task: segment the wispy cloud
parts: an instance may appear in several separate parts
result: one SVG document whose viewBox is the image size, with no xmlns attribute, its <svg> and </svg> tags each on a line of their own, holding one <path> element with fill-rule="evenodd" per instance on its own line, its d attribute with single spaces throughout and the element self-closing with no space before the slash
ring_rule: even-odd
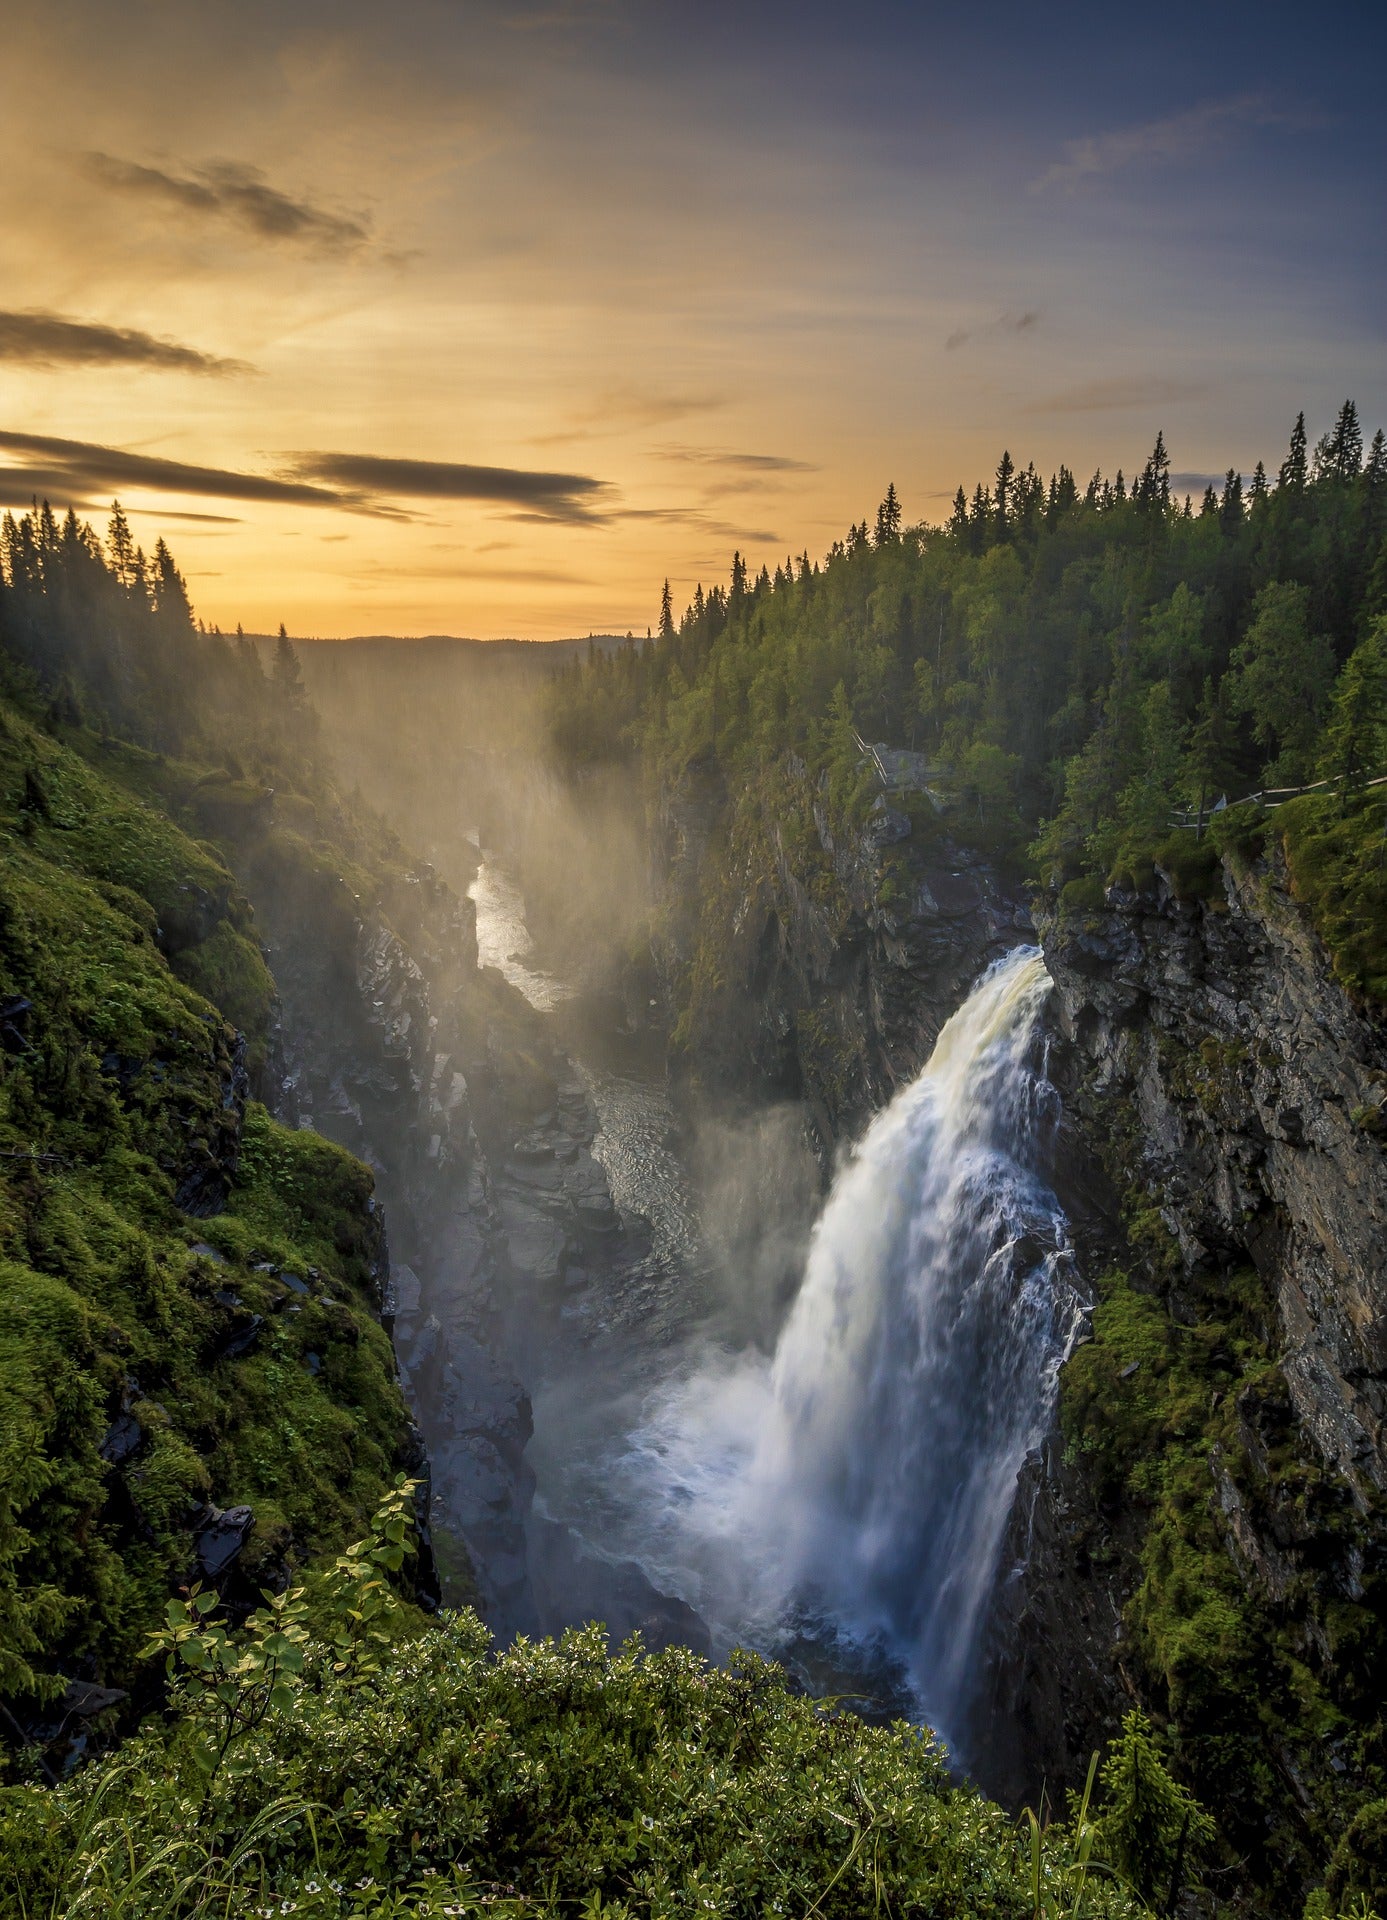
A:
<svg viewBox="0 0 1387 1920">
<path fill-rule="evenodd" d="M 261 169 L 236 161 L 219 158 L 180 174 L 99 152 L 91 152 L 84 157 L 88 175 L 112 190 L 158 202 L 193 218 L 224 221 L 267 241 L 297 245 L 316 252 L 343 254 L 359 251 L 371 241 L 370 223 L 365 215 L 339 213 L 270 185 Z"/>
<path fill-rule="evenodd" d="M 611 491 L 609 484 L 591 476 L 412 459 L 311 451 L 294 455 L 289 471 L 297 477 L 365 494 L 498 503 L 522 509 L 528 517 L 581 524 L 598 522 L 605 517 L 604 504 Z"/>
<path fill-rule="evenodd" d="M 1233 128 L 1274 126 L 1303 130 L 1323 123 L 1321 115 L 1278 105 L 1268 95 L 1249 93 L 1202 103 L 1178 113 L 1125 128 L 1065 142 L 1062 157 L 1028 184 L 1029 193 L 1042 193 L 1053 188 L 1074 189 L 1079 183 L 1144 163 L 1179 163 L 1199 156 Z"/>
<path fill-rule="evenodd" d="M 789 473 L 810 474 L 821 470 L 812 463 L 784 456 L 740 452 L 675 443 L 670 443 L 653 449 L 659 458 L 675 462 L 760 474 Z"/>
<path fill-rule="evenodd" d="M 743 524 L 716 518 L 700 508 L 635 508 L 621 510 L 613 515 L 614 519 L 625 521 L 653 521 L 686 528 L 734 543 L 777 546 L 782 536 L 773 530 L 751 528 Z"/>
<path fill-rule="evenodd" d="M 431 563 L 422 564 L 381 562 L 355 566 L 352 573 L 358 582 L 401 579 L 468 582 L 473 581 L 544 585 L 595 586 L 600 582 L 567 570 L 518 564 L 513 566 Z"/>
<path fill-rule="evenodd" d="M 139 330 L 77 320 L 42 310 L 0 311 L 0 360 L 43 368 L 89 365 L 112 365 L 187 372 L 218 376 L 251 373 L 256 370 L 245 361 L 216 356 L 186 345 Z"/>
<path fill-rule="evenodd" d="M 1198 397 L 1207 391 L 1207 383 L 1154 376 L 1119 376 L 1092 380 L 1032 402 L 1021 410 L 1027 413 L 1073 413 L 1124 409 L 1180 402 Z"/>
<path fill-rule="evenodd" d="M 570 413 L 565 428 L 534 437 L 530 443 L 540 446 L 671 425 L 674 421 L 714 411 L 726 405 L 726 396 L 711 391 L 685 390 L 659 390 L 628 385 L 612 386 L 599 393 L 592 406 Z"/>
<path fill-rule="evenodd" d="M 956 350 L 971 340 L 1002 333 L 1020 334 L 1031 331 L 1039 324 L 1040 314 L 1038 309 L 1027 309 L 1017 313 L 1005 312 L 990 320 L 971 326 L 957 329 L 949 334 L 944 343 L 947 351 Z"/>
<path fill-rule="evenodd" d="M 214 523 L 226 526 L 242 525 L 245 521 L 241 517 L 222 514 L 186 511 L 174 511 L 161 508 L 139 508 L 134 506 L 123 509 L 129 514 L 187 523 Z M 346 539 L 345 534 L 335 538 Z"/>
</svg>

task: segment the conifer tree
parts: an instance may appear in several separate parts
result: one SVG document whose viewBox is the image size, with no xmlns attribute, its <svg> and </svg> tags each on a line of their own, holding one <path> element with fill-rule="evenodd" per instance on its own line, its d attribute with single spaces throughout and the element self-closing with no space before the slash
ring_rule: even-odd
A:
<svg viewBox="0 0 1387 1920">
<path fill-rule="evenodd" d="M 135 562 L 135 545 L 127 519 L 118 500 L 112 502 L 107 541 L 107 554 L 111 571 L 118 585 L 128 591 L 135 585 L 137 577 Z"/>
<path fill-rule="evenodd" d="M 1206 678 L 1198 716 L 1191 732 L 1187 766 L 1187 781 L 1197 810 L 1200 831 L 1210 808 L 1234 780 L 1237 769 L 1237 732 L 1223 681 L 1216 688 L 1211 679 Z"/>
<path fill-rule="evenodd" d="M 1009 452 L 1005 448 L 996 470 L 994 492 L 996 532 L 999 539 L 1006 539 L 1010 526 L 1011 489 L 1016 467 Z"/>
<path fill-rule="evenodd" d="M 669 581 L 667 577 L 663 583 L 658 628 L 660 642 L 667 642 L 673 639 L 675 632 L 672 609 L 672 599 Z"/>
<path fill-rule="evenodd" d="M 875 544 L 879 549 L 895 543 L 899 540 L 902 521 L 902 512 L 893 482 L 888 484 L 887 492 L 877 511 L 875 534 Z"/>
<path fill-rule="evenodd" d="M 1164 442 L 1163 431 L 1158 431 L 1156 443 L 1133 489 L 1133 498 L 1144 510 L 1165 509 L 1169 504 L 1169 458 Z"/>
<path fill-rule="evenodd" d="M 1310 595 L 1307 588 L 1293 583 L 1271 582 L 1258 594 L 1247 633 L 1232 653 L 1229 696 L 1232 709 L 1249 717 L 1254 740 L 1277 759 L 1267 769 L 1269 778 L 1293 785 L 1309 777 L 1311 750 L 1333 677 L 1333 654 L 1326 636 L 1310 632 Z"/>
<path fill-rule="evenodd" d="M 1304 491 L 1308 476 L 1305 418 L 1303 411 L 1298 414 L 1292 434 L 1287 456 L 1280 469 L 1279 483 L 1281 490 L 1298 495 Z"/>
<path fill-rule="evenodd" d="M 1340 410 L 1328 441 L 1327 454 L 1327 467 L 1329 476 L 1346 483 L 1356 479 L 1362 467 L 1362 434 L 1355 403 L 1346 399 Z"/>
<path fill-rule="evenodd" d="M 1367 637 L 1352 652 L 1335 684 L 1329 718 L 1325 729 L 1321 770 L 1325 776 L 1341 783 L 1341 807 L 1378 767 L 1383 757 L 1384 733 L 1387 728 L 1387 617 L 1378 617 Z"/>
<path fill-rule="evenodd" d="M 1236 533 L 1244 521 L 1244 508 L 1241 475 L 1231 467 L 1226 474 L 1223 492 L 1219 507 L 1219 515 L 1222 529 L 1226 536 Z"/>
<path fill-rule="evenodd" d="M 272 673 L 272 682 L 277 698 L 291 711 L 306 705 L 306 695 L 299 661 L 295 649 L 288 636 L 285 626 L 281 621 L 277 635 Z"/>
<path fill-rule="evenodd" d="M 1216 1835 L 1213 1821 L 1191 1794 L 1173 1779 L 1162 1760 L 1149 1723 L 1139 1709 L 1126 1714 L 1119 1737 L 1110 1746 L 1100 1777 L 1104 1805 L 1096 1825 L 1099 1847 L 1144 1901 L 1168 1916 L 1179 1911 L 1182 1888 L 1198 1856 L 1212 1845 Z"/>
</svg>

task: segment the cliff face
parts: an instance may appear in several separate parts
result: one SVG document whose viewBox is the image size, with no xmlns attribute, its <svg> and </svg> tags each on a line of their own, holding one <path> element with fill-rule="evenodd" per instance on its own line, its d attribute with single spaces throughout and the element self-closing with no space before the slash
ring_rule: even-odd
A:
<svg viewBox="0 0 1387 1920">
<path fill-rule="evenodd" d="M 1297 1892 L 1321 1865 L 1356 1808 L 1371 1827 L 1383 1788 L 1381 1723 L 1387 1414 L 1387 1161 L 1379 1128 L 1387 1078 L 1387 1042 L 1333 981 L 1327 958 L 1276 862 L 1221 870 L 1212 898 L 1182 903 L 1162 879 L 1141 893 L 1109 889 L 1101 912 L 1042 923 L 1045 957 L 1055 981 L 1053 1074 L 1066 1102 L 1058 1171 L 1086 1275 L 1097 1291 L 1092 1343 L 1075 1354 L 1062 1381 L 1062 1431 L 1026 1476 L 995 1640 L 993 1703 L 1021 1729 L 1013 1776 L 1072 1778 L 1133 1695 L 1169 1722 L 1171 1738 L 1235 1846 L 1257 1849 L 1261 1882 Z"/>
<path fill-rule="evenodd" d="M 1287 1389 L 1306 1448 L 1345 1482 L 1359 1511 L 1387 1486 L 1387 1275 L 1381 1258 L 1387 1211 L 1387 1162 L 1378 1131 L 1387 1089 L 1387 1037 L 1353 1008 L 1333 980 L 1320 945 L 1274 870 L 1224 874 L 1224 899 L 1183 907 L 1164 886 L 1154 896 L 1108 894 L 1109 911 L 1083 927 L 1047 925 L 1044 947 L 1056 984 L 1063 1087 L 1071 1114 L 1097 1134 L 1116 1100 L 1129 1103 L 1138 1131 L 1130 1164 L 1154 1193 L 1187 1273 L 1251 1263 L 1275 1304 Z"/>
<path fill-rule="evenodd" d="M 281 999 L 269 1097 L 292 1124 L 316 1129 L 351 1149 L 372 1167 L 389 1223 L 392 1260 L 385 1306 L 404 1385 L 421 1430 L 416 1470 L 430 1476 L 435 1553 L 449 1603 L 481 1603 L 499 1626 L 507 1623 L 525 1598 L 523 1528 L 533 1483 L 522 1456 L 531 1432 L 528 1399 L 504 1360 L 496 1320 L 496 1280 L 505 1258 L 487 1162 L 474 1125 L 476 1083 L 487 1073 L 488 983 L 477 973 L 474 915 L 425 865 L 387 875 L 376 898 L 363 900 L 334 869 L 303 860 L 299 847 L 271 836 L 243 850 L 242 871 L 263 928 Z"/>
<path fill-rule="evenodd" d="M 956 840 L 923 801 L 907 813 L 880 802 L 865 831 L 833 829 L 822 796 L 793 756 L 759 818 L 747 808 L 728 840 L 720 823 L 726 797 L 707 780 L 693 777 L 664 798 L 660 822 L 662 910 L 656 956 L 670 1001 L 685 1008 L 680 1027 L 691 1070 L 710 1090 L 801 1098 L 824 1166 L 926 1061 L 942 1026 L 988 963 L 1035 933 L 1022 893 L 977 852 Z"/>
</svg>

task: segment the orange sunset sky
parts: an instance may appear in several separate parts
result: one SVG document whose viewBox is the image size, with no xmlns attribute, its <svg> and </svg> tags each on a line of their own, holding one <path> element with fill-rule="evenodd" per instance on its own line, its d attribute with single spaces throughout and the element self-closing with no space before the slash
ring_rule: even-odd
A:
<svg viewBox="0 0 1387 1920">
<path fill-rule="evenodd" d="M 1022 464 L 1133 470 L 1162 427 L 1183 484 L 1280 457 L 1297 407 L 1318 433 L 1347 393 L 1375 421 L 1384 411 L 1380 121 L 1341 84 L 1333 9 L 1231 8 L 1128 24 L 1101 10 L 997 8 L 984 23 L 960 9 L 621 4 L 179 5 L 58 0 L 42 9 L 7 8 L 0 82 L 0 505 L 23 508 L 35 494 L 100 517 L 118 492 L 145 544 L 167 537 L 205 619 L 308 634 L 452 632 L 544 636 L 646 627 L 667 574 L 679 604 L 743 550 L 753 566 L 825 547 L 896 482 L 909 519 L 944 517 L 955 486 L 988 475 L 1005 443 Z"/>
</svg>

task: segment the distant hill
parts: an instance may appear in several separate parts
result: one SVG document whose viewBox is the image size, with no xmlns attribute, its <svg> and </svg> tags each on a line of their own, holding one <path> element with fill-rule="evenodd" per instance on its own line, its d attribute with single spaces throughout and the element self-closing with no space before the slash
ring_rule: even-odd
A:
<svg viewBox="0 0 1387 1920">
<path fill-rule="evenodd" d="M 494 660 L 523 661 L 527 664 L 553 666 L 560 657 L 566 658 L 595 646 L 600 653 L 611 654 L 638 635 L 599 634 L 548 641 L 518 637 L 484 640 L 474 637 L 449 635 L 397 636 L 381 634 L 339 637 L 291 635 L 296 647 L 312 650 L 328 647 L 362 653 L 384 648 L 417 655 L 427 654 L 436 658 L 449 649 L 463 649 L 470 656 L 486 654 Z M 275 635 L 257 633 L 245 636 L 258 646 L 266 649 L 274 644 Z"/>
</svg>

